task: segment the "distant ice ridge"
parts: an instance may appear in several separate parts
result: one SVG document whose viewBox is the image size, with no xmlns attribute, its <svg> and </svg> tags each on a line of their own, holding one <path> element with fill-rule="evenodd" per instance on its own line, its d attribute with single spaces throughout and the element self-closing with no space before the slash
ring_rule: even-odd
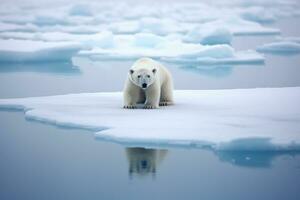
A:
<svg viewBox="0 0 300 200">
<path fill-rule="evenodd" d="M 38 62 L 43 61 L 41 62 L 50 61 L 70 61 L 71 57 L 77 53 L 81 47 L 78 43 L 70 42 L 44 42 L 40 41 L 20 40 L 0 40 L 0 62 Z"/>
<path fill-rule="evenodd" d="M 220 150 L 279 151 L 300 149 L 300 111 L 298 102 L 300 98 L 300 87 L 293 87 L 289 88 L 275 88 L 239 89 L 231 90 L 175 91 L 175 105 L 152 110 L 136 109 L 122 109 L 122 94 L 118 92 L 112 93 L 97 93 L 73 94 L 57 96 L 24 98 L 18 99 L 1 99 L 0 108 L 25 110 L 26 118 L 61 126 L 81 128 L 96 131 L 96 137 L 132 146 L 149 145 L 168 145 L 188 147 L 207 147 Z"/>
<path fill-rule="evenodd" d="M 300 37 L 288 37 L 286 38 L 278 38 L 278 41 L 273 42 L 257 47 L 257 50 L 258 52 L 276 54 L 299 54 L 300 52 Z"/>
</svg>

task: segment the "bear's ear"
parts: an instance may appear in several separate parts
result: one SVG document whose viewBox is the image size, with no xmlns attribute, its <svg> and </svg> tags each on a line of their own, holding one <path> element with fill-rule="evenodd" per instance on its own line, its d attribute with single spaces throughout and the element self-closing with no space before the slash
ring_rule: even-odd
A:
<svg viewBox="0 0 300 200">
<path fill-rule="evenodd" d="M 151 71 L 155 74 L 157 70 L 155 69 L 154 69 Z"/>
<path fill-rule="evenodd" d="M 134 70 L 130 69 L 129 73 L 130 71 L 130 74 L 132 74 L 134 73 Z"/>
</svg>

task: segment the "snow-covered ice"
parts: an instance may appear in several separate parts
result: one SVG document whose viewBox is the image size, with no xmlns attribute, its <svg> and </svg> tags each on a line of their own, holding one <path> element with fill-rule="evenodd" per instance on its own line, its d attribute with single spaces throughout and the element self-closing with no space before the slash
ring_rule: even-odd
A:
<svg viewBox="0 0 300 200">
<path fill-rule="evenodd" d="M 300 93 L 300 87 L 292 87 L 288 88 L 262 88 L 252 89 L 175 91 L 175 105 L 152 110 L 136 109 L 122 109 L 122 94 L 118 92 L 112 93 L 98 93 L 72 94 L 57 96 L 24 98 L 18 99 L 0 99 L 0 108 L 15 109 L 25 110 L 26 118 L 61 126 L 82 128 L 96 131 L 96 137 L 133 146 L 146 145 L 177 145 L 187 147 L 206 147 L 218 150 L 267 150 L 271 151 L 282 150 L 300 150 L 300 109 L 299 105 Z"/>
</svg>

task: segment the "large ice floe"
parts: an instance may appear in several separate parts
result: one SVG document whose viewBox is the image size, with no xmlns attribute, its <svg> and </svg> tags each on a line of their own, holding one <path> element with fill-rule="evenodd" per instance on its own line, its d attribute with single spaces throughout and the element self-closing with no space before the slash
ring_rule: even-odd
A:
<svg viewBox="0 0 300 200">
<path fill-rule="evenodd" d="M 271 151 L 300 150 L 300 111 L 299 107 L 300 87 L 292 87 L 288 88 L 263 88 L 251 89 L 175 91 L 175 105 L 152 110 L 138 109 L 122 109 L 122 94 L 118 92 L 110 93 L 94 93 L 72 94 L 57 96 L 24 98 L 18 99 L 0 99 L 0 107 L 7 109 L 19 109 L 25 111 L 26 118 L 59 126 L 82 128 L 95 131 L 98 138 L 134 146 L 147 145 L 171 145 L 187 147 L 210 148 L 218 150 L 244 150 L 257 151 L 262 150 Z"/>
</svg>

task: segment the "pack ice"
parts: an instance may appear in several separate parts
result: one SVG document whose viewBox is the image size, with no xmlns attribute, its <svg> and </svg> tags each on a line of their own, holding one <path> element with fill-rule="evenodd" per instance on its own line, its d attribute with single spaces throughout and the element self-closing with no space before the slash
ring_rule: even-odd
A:
<svg viewBox="0 0 300 200">
<path fill-rule="evenodd" d="M 209 148 L 220 150 L 279 151 L 300 149 L 300 110 L 299 103 L 300 95 L 300 87 L 291 87 L 287 88 L 264 88 L 250 89 L 175 91 L 175 105 L 152 110 L 136 109 L 122 109 L 122 96 L 121 92 L 107 93 L 96 93 L 72 94 L 57 96 L 24 98 L 18 99 L 0 99 L 0 107 L 7 109 L 19 109 L 25 111 L 26 118 L 61 126 L 82 128 L 94 131 L 97 138 L 133 146 L 148 145 L 170 145 L 188 147 Z"/>
</svg>

